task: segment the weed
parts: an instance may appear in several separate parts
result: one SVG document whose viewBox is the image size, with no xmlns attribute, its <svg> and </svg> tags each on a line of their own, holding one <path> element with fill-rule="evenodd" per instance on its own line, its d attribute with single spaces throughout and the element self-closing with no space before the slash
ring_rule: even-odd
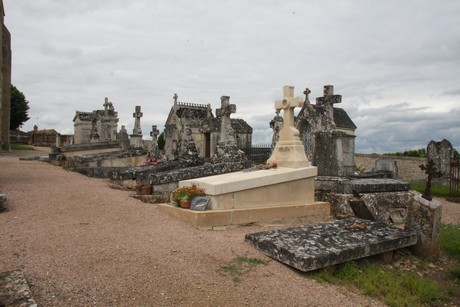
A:
<svg viewBox="0 0 460 307">
<path fill-rule="evenodd" d="M 219 270 L 223 275 L 231 275 L 232 279 L 235 284 L 239 283 L 241 280 L 243 275 L 255 266 L 263 264 L 265 266 L 268 262 L 262 259 L 257 258 L 253 258 L 242 256 L 238 256 L 226 264 L 221 266 Z"/>
<path fill-rule="evenodd" d="M 11 149 L 14 150 L 36 150 L 33 147 L 29 146 L 22 145 L 18 144 L 11 144 Z"/>
<path fill-rule="evenodd" d="M 440 247 L 442 251 L 453 257 L 458 261 L 460 261 L 460 225 L 452 225 L 444 225 L 441 227 L 440 242 Z"/>
<path fill-rule="evenodd" d="M 411 272 L 402 272 L 396 269 L 385 269 L 382 267 L 364 262 L 360 263 L 353 261 L 338 266 L 334 269 L 328 268 L 319 271 L 315 277 L 320 280 L 341 284 L 354 288 L 358 288 L 367 295 L 380 298 L 387 304 L 391 306 L 409 306 L 425 304 L 432 304 L 437 302 L 444 297 L 437 285 L 431 280 Z"/>
</svg>

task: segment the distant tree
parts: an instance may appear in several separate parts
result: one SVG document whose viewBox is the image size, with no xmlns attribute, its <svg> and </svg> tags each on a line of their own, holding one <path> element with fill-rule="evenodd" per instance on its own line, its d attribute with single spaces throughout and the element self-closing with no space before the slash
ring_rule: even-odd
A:
<svg viewBox="0 0 460 307">
<path fill-rule="evenodd" d="M 163 132 L 159 135 L 158 139 L 157 144 L 158 142 L 158 148 L 161 150 L 165 149 L 164 148 L 165 143 L 164 132 Z"/>
<path fill-rule="evenodd" d="M 16 86 L 11 85 L 11 96 L 10 119 L 10 130 L 14 130 L 18 128 L 24 124 L 28 119 L 29 121 L 28 112 L 29 108 L 28 103 L 29 103 L 26 99 L 25 95 L 15 87 Z"/>
<path fill-rule="evenodd" d="M 426 149 L 422 148 L 417 150 L 412 150 L 401 152 L 390 153 L 386 153 L 383 155 L 395 156 L 399 156 L 418 157 L 426 157 Z"/>
</svg>

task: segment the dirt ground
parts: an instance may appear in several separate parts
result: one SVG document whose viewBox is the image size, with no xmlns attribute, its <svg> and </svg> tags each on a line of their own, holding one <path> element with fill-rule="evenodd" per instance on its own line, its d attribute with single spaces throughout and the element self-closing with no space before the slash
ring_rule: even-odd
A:
<svg viewBox="0 0 460 307">
<path fill-rule="evenodd" d="M 244 234 L 271 229 L 267 226 L 231 227 L 221 231 L 207 231 L 199 230 L 160 211 L 154 205 L 144 203 L 131 197 L 131 192 L 109 189 L 107 180 L 89 178 L 40 161 L 19 161 L 18 156 L 37 154 L 29 152 L 0 153 L 0 192 L 5 193 L 8 199 L 8 211 L 0 213 L 0 272 L 21 269 L 29 282 L 34 298 L 40 306 L 339 306 L 382 306 L 380 302 L 333 285 L 319 283 L 292 269 L 265 256 L 244 241 Z M 267 265 L 258 265 L 241 275 L 238 283 L 228 274 L 224 274 L 222 269 L 239 256 L 254 257 L 268 261 Z M 460 204 L 446 203 L 443 209 L 443 222 L 459 224 L 460 219 Z"/>
</svg>

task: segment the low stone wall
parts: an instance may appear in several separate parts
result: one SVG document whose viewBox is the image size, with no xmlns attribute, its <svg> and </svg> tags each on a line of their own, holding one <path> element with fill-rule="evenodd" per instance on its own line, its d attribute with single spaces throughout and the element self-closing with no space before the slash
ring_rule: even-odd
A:
<svg viewBox="0 0 460 307">
<path fill-rule="evenodd" d="M 410 157 L 393 156 L 373 154 L 355 154 L 355 163 L 358 168 L 363 168 L 367 171 L 371 171 L 375 166 L 377 160 L 382 159 L 391 159 L 395 161 L 398 172 L 397 179 L 408 181 L 414 181 L 425 180 L 426 176 L 422 170 L 420 169 L 419 165 L 426 163 L 426 158 Z"/>
</svg>

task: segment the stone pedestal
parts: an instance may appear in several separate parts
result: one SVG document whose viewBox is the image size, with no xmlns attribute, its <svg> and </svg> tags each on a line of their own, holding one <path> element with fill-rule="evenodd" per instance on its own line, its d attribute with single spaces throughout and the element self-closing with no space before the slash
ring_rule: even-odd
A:
<svg viewBox="0 0 460 307">
<path fill-rule="evenodd" d="M 416 234 L 418 238 L 417 243 L 413 248 L 416 253 L 422 256 L 432 259 L 437 259 L 440 254 L 440 234 L 442 205 L 437 201 L 429 201 L 423 198 L 418 192 L 414 197 L 414 198 L 409 207 L 406 225 L 406 229 Z"/>
<path fill-rule="evenodd" d="M 296 168 L 299 167 L 305 167 L 309 165 L 309 162 L 305 154 L 304 146 L 300 140 L 295 140 L 291 141 L 278 141 L 275 147 L 271 156 L 267 161 L 267 163 L 277 163 L 279 166 Z"/>
<path fill-rule="evenodd" d="M 130 147 L 135 148 L 143 148 L 143 139 L 142 141 L 143 136 L 141 135 L 137 135 L 131 134 L 130 137 Z"/>
</svg>

